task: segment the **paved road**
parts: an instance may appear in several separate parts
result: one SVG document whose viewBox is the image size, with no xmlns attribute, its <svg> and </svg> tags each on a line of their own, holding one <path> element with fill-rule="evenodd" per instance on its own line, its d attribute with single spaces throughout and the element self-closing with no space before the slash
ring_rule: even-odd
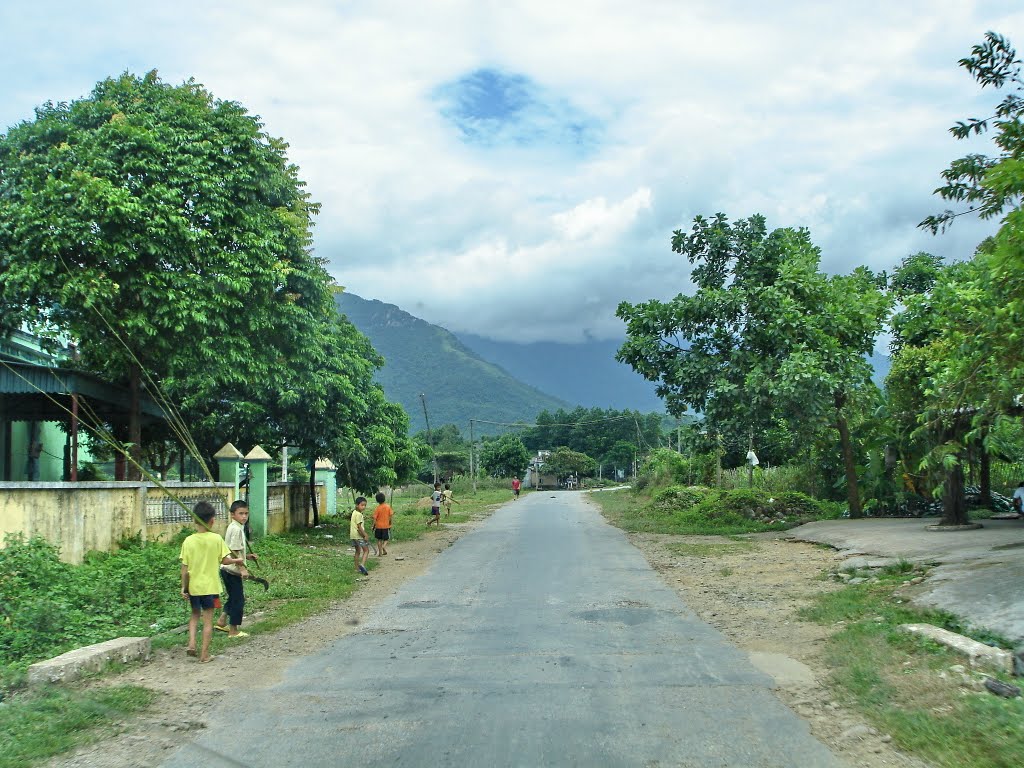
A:
<svg viewBox="0 0 1024 768">
<path fill-rule="evenodd" d="M 439 556 L 426 574 L 405 584 L 362 628 L 317 655 L 298 661 L 278 686 L 246 696 L 241 710 L 215 712 L 201 740 L 180 750 L 166 765 L 331 766 L 655 766 L 832 767 L 840 764 L 769 691 L 770 680 L 752 667 L 745 655 L 699 619 L 657 577 L 638 551 L 576 493 L 534 493 L 502 509 Z M 240 749 L 236 764 L 219 758 L 222 738 L 228 733 Z M 370 578 L 387 578 L 386 562 Z M 379 674 L 388 680 L 382 689 L 375 685 Z"/>
</svg>

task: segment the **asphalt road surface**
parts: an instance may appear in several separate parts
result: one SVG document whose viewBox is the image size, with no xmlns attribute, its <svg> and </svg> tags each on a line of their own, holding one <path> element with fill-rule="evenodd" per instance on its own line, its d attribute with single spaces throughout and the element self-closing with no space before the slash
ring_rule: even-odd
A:
<svg viewBox="0 0 1024 768">
<path fill-rule="evenodd" d="M 827 767 L 841 765 L 808 731 L 806 724 L 770 693 L 770 679 L 753 668 L 746 656 L 693 614 L 674 592 L 667 588 L 620 531 L 606 524 L 580 493 L 537 493 L 505 506 L 439 556 L 426 574 L 403 585 L 360 629 L 317 654 L 298 661 L 276 687 L 249 692 L 214 712 L 198 740 L 181 748 L 165 765 L 172 766 L 474 766 L 660 766 Z M 387 579 L 386 562 L 369 577 Z"/>
</svg>

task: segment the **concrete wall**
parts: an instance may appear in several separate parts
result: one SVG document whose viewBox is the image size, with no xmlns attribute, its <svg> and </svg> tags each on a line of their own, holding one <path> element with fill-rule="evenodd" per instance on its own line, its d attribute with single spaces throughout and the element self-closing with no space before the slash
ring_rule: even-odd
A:
<svg viewBox="0 0 1024 768">
<path fill-rule="evenodd" d="M 88 482 L 71 484 L 2 482 L 0 486 L 0 537 L 12 532 L 23 532 L 27 537 L 38 536 L 59 547 L 61 560 L 71 563 L 81 563 L 87 551 L 112 551 L 120 539 L 133 535 L 142 529 L 142 505 L 144 485 L 136 483 Z"/>
<path fill-rule="evenodd" d="M 100 482 L 54 483 L 0 482 L 0 540 L 9 533 L 22 532 L 26 537 L 39 536 L 60 549 L 60 559 L 73 564 L 81 563 L 88 551 L 114 551 L 121 539 L 137 535 L 148 541 L 170 538 L 185 526 L 192 527 L 191 516 L 168 496 L 175 493 L 190 509 L 199 499 L 212 501 L 218 510 L 216 531 L 224 532 L 233 487 L 228 484 L 167 483 L 167 490 L 137 482 Z"/>
</svg>

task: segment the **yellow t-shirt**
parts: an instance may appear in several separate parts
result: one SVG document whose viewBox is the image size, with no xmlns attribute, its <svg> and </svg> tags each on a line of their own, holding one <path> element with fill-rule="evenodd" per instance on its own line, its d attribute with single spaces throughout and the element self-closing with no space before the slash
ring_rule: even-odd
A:
<svg viewBox="0 0 1024 768">
<path fill-rule="evenodd" d="M 350 539 L 361 539 L 365 537 L 359 533 L 359 525 L 364 522 L 364 517 L 362 513 L 357 510 L 353 510 L 350 523 Z"/>
<path fill-rule="evenodd" d="M 211 531 L 194 533 L 187 537 L 181 547 L 180 560 L 188 567 L 189 581 L 189 593 L 194 596 L 209 595 L 220 595 L 221 583 L 219 570 L 222 558 L 231 554 L 221 535 Z"/>
</svg>

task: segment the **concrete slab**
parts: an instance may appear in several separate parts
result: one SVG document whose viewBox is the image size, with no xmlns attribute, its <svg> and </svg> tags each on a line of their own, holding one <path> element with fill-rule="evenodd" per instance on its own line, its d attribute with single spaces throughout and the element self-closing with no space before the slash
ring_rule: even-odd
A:
<svg viewBox="0 0 1024 768">
<path fill-rule="evenodd" d="M 150 657 L 152 640 L 148 637 L 122 637 L 70 651 L 57 657 L 30 665 L 28 672 L 28 683 L 32 685 L 69 682 L 79 678 L 85 673 L 98 671 L 113 660 L 124 663 Z"/>
<path fill-rule="evenodd" d="M 1009 651 L 988 646 L 956 633 L 928 624 L 905 624 L 900 626 L 901 631 L 928 638 L 967 657 L 971 667 L 985 669 L 1011 674 L 1013 670 L 1013 657 Z"/>
<path fill-rule="evenodd" d="M 1024 582 L 1024 520 L 983 520 L 981 529 L 950 532 L 928 531 L 926 527 L 935 523 L 935 518 L 918 519 L 875 519 L 819 521 L 800 526 L 789 532 L 790 538 L 831 546 L 849 557 L 838 566 L 857 565 L 863 568 L 873 558 L 886 558 L 938 565 L 921 585 L 915 587 L 912 602 L 917 605 L 949 611 L 976 626 L 1002 635 L 1018 648 L 1024 646 L 1024 590 L 1019 589 Z"/>
</svg>

